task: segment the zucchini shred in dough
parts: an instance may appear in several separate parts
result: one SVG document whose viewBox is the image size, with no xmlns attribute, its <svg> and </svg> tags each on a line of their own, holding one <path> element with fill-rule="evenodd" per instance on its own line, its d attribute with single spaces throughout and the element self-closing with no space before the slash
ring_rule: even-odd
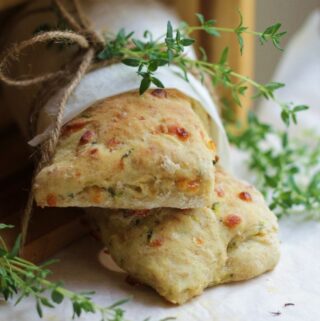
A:
<svg viewBox="0 0 320 321">
<path fill-rule="evenodd" d="M 63 126 L 57 148 L 51 164 L 42 169 L 35 179 L 34 193 L 37 204 L 42 207 L 48 206 L 67 207 L 71 206 L 86 207 L 95 206 L 107 208 L 124 208 L 131 209 L 164 207 L 191 208 L 208 206 L 212 203 L 214 171 L 213 162 L 216 156 L 216 149 L 206 130 L 206 124 L 201 121 L 202 115 L 196 113 L 196 102 L 175 89 L 155 89 L 147 91 L 142 97 L 135 91 L 126 93 L 104 99 L 96 103 Z"/>
<path fill-rule="evenodd" d="M 93 209 L 89 210 L 93 216 L 100 230 L 101 237 L 115 262 L 130 275 L 142 283 L 153 287 L 159 294 L 172 303 L 181 304 L 202 293 L 205 288 L 223 283 L 245 280 L 261 274 L 274 268 L 279 259 L 279 244 L 277 236 L 278 227 L 276 217 L 268 208 L 261 194 L 252 186 L 235 178 L 224 172 L 221 168 L 217 168 L 215 181 L 216 189 L 214 193 L 214 209 L 208 208 L 190 209 L 184 210 L 164 208 L 147 211 L 136 211 Z"/>
</svg>

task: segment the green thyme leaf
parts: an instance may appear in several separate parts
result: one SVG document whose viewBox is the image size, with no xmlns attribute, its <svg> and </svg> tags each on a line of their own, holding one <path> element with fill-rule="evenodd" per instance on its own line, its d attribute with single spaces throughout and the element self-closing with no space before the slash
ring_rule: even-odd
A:
<svg viewBox="0 0 320 321">
<path fill-rule="evenodd" d="M 258 92 L 255 98 L 259 97 L 263 97 L 267 99 L 274 99 L 274 92 L 279 89 L 284 87 L 285 85 L 285 84 L 277 82 L 271 82 L 264 85 L 260 85 L 260 87 L 258 87 Z"/>
<path fill-rule="evenodd" d="M 220 57 L 219 63 L 220 65 L 224 65 L 227 61 L 228 57 L 228 53 L 229 49 L 228 47 L 225 47 Z"/>
<path fill-rule="evenodd" d="M 130 301 L 131 298 L 126 298 L 121 300 L 120 300 L 114 303 L 107 308 L 111 309 L 121 306 Z"/>
<path fill-rule="evenodd" d="M 263 44 L 270 40 L 271 40 L 273 44 L 277 49 L 282 50 L 282 49 L 280 46 L 280 41 L 282 37 L 287 33 L 285 32 L 277 32 L 280 30 L 281 26 L 280 22 L 266 28 L 259 38 L 262 45 Z"/>
<path fill-rule="evenodd" d="M 243 51 L 244 43 L 244 42 L 242 34 L 248 30 L 248 27 L 243 26 L 243 17 L 240 11 L 238 11 L 240 17 L 240 21 L 238 26 L 237 27 L 234 31 L 237 37 L 240 48 L 240 52 L 242 56 Z"/>
<path fill-rule="evenodd" d="M 0 230 L 4 229 L 8 229 L 9 228 L 10 229 L 14 227 L 13 225 L 3 224 L 5 223 L 0 223 Z"/>
<path fill-rule="evenodd" d="M 282 108 L 281 114 L 281 118 L 287 127 L 288 126 L 289 126 L 291 122 L 291 121 L 295 124 L 297 124 L 297 113 L 308 109 L 309 107 L 305 105 L 301 105 L 293 106 L 293 104 L 289 103 L 280 103 L 280 107 Z"/>
<path fill-rule="evenodd" d="M 38 299 L 36 302 L 36 310 L 40 318 L 44 317 L 43 316 L 43 313 L 40 301 Z"/>
<path fill-rule="evenodd" d="M 145 44 L 141 41 L 137 39 L 132 39 L 132 41 L 136 47 L 135 49 L 138 49 L 142 51 L 145 49 Z"/>
<path fill-rule="evenodd" d="M 151 84 L 151 79 L 148 77 L 144 77 L 146 78 L 143 78 L 140 84 L 139 92 L 141 96 L 150 86 Z"/>
<path fill-rule="evenodd" d="M 134 67 L 139 66 L 140 62 L 140 59 L 130 58 L 126 58 L 128 59 L 123 59 L 122 62 L 123 64 Z"/>
<path fill-rule="evenodd" d="M 149 72 L 153 72 L 157 70 L 158 66 L 158 64 L 156 60 L 151 60 L 148 65 L 148 70 Z"/>
<path fill-rule="evenodd" d="M 294 107 L 293 110 L 294 113 L 309 109 L 310 108 L 306 105 L 298 105 Z"/>
<path fill-rule="evenodd" d="M 60 292 L 55 289 L 54 289 L 51 294 L 51 298 L 54 303 L 59 304 L 63 301 L 64 297 Z"/>
<path fill-rule="evenodd" d="M 192 45 L 195 41 L 194 39 L 189 38 L 185 38 L 181 40 L 180 43 L 184 46 L 188 46 Z"/>
<path fill-rule="evenodd" d="M 197 13 L 195 14 L 198 19 L 198 20 L 202 26 L 203 24 L 204 26 L 205 21 L 204 17 L 201 13 Z"/>
<path fill-rule="evenodd" d="M 201 60 L 205 62 L 209 59 L 208 58 L 205 50 L 203 47 L 199 47 L 199 50 L 201 54 Z"/>
<path fill-rule="evenodd" d="M 167 24 L 167 29 L 166 38 L 171 39 L 173 38 L 173 30 L 172 25 L 170 21 L 168 21 Z"/>
<path fill-rule="evenodd" d="M 160 88 L 164 88 L 164 86 L 162 82 L 157 78 L 153 77 L 151 77 L 151 82 L 156 85 L 156 86 Z"/>
<path fill-rule="evenodd" d="M 16 240 L 9 254 L 11 256 L 9 257 L 14 257 L 18 255 L 20 249 L 21 239 L 21 235 L 19 235 Z"/>
<path fill-rule="evenodd" d="M 217 28 L 209 26 L 205 26 L 204 29 L 204 31 L 210 35 L 215 37 L 219 37 L 220 35 L 220 33 Z"/>
</svg>

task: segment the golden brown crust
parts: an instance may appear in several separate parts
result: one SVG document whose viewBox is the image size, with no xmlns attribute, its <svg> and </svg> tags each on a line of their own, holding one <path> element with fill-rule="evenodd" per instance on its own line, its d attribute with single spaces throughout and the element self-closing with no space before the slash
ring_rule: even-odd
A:
<svg viewBox="0 0 320 321">
<path fill-rule="evenodd" d="M 175 89 L 158 90 L 148 90 L 142 97 L 135 91 L 111 97 L 98 102 L 63 127 L 58 146 L 51 165 L 46 167 L 37 175 L 34 186 L 35 199 L 39 206 L 79 206 L 83 207 L 92 206 L 133 209 L 163 207 L 190 208 L 207 206 L 212 202 L 214 169 L 212 162 L 215 156 L 215 147 L 208 135 L 200 119 L 193 109 L 195 101 Z"/>
</svg>

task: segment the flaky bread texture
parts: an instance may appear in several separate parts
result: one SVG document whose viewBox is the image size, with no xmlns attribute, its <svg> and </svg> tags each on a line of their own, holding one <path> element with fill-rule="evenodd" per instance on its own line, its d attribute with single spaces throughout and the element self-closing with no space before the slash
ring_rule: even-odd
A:
<svg viewBox="0 0 320 321">
<path fill-rule="evenodd" d="M 246 183 L 236 179 L 219 169 L 216 174 L 216 186 L 214 205 L 214 210 L 207 208 L 182 210 L 174 209 L 157 209 L 149 211 L 117 211 L 96 209 L 94 215 L 100 229 L 102 238 L 115 262 L 132 276 L 141 282 L 154 288 L 159 294 L 172 303 L 181 304 L 202 293 L 205 288 L 223 283 L 250 279 L 274 268 L 279 258 L 279 243 L 277 237 L 277 224 L 276 217 L 268 208 L 261 194 L 253 187 Z"/>
<path fill-rule="evenodd" d="M 157 89 L 148 91 L 141 97 L 137 91 L 129 92 L 108 98 L 98 102 L 64 126 L 51 164 L 42 169 L 35 179 L 34 193 L 37 204 L 42 207 L 49 206 L 66 207 L 70 206 L 87 207 L 95 206 L 109 208 L 141 209 L 162 207 L 191 208 L 208 206 L 213 202 L 215 146 L 194 108 L 198 103 L 175 89 Z"/>
</svg>

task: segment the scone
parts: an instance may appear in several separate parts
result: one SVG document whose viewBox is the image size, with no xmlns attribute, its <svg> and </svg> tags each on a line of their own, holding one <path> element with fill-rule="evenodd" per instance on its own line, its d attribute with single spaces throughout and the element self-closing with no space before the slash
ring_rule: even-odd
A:
<svg viewBox="0 0 320 321">
<path fill-rule="evenodd" d="M 115 262 L 137 280 L 154 288 L 159 294 L 172 303 L 181 304 L 202 293 L 205 288 L 222 283 L 244 280 L 254 277 L 274 268 L 279 258 L 279 245 L 277 237 L 277 221 L 275 216 L 268 208 L 262 196 L 255 188 L 244 182 L 240 181 L 225 173 L 222 169 L 217 169 L 213 208 L 189 209 L 185 210 L 171 209 L 161 209 L 141 211 L 117 211 L 96 209 L 94 215 L 100 229 L 102 238 Z"/>
<path fill-rule="evenodd" d="M 175 89 L 153 89 L 140 96 L 138 92 L 130 92 L 111 97 L 98 102 L 63 127 L 59 142 L 51 164 L 42 169 L 35 179 L 34 193 L 37 204 L 42 207 L 49 206 L 66 207 L 70 206 L 87 207 L 94 206 L 108 208 L 145 209 L 161 207 L 190 208 L 209 206 L 213 202 L 215 145 L 208 135 L 204 125 L 194 110 L 195 101 Z"/>
</svg>

